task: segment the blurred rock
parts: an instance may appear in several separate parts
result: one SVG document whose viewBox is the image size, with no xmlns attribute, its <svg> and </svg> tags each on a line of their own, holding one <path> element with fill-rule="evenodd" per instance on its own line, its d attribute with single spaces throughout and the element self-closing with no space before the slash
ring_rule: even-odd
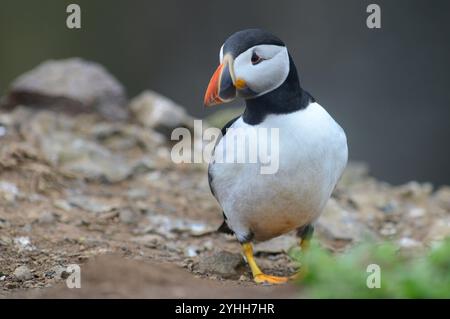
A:
<svg viewBox="0 0 450 319">
<path fill-rule="evenodd" d="M 140 214 L 131 208 L 127 207 L 128 208 L 121 208 L 119 211 L 119 217 L 120 221 L 126 224 L 135 224 L 138 222 L 140 215 Z"/>
<path fill-rule="evenodd" d="M 8 228 L 10 227 L 10 223 L 7 220 L 0 218 L 0 229 L 4 228 Z M 0 237 L 0 246 L 2 243 L 2 241 Z"/>
<path fill-rule="evenodd" d="M 25 251 L 32 251 L 36 249 L 37 248 L 33 246 L 29 237 L 24 236 L 14 237 L 14 243 L 17 248 L 19 252 L 19 253 Z"/>
<path fill-rule="evenodd" d="M 25 281 L 29 280 L 33 278 L 33 275 L 28 267 L 24 265 L 17 267 L 14 271 L 14 273 L 13 273 L 16 278 L 17 279 L 21 281 Z"/>
<path fill-rule="evenodd" d="M 159 234 L 167 238 L 174 238 L 178 234 L 182 234 L 184 233 L 194 237 L 201 236 L 211 233 L 216 231 L 216 229 L 209 225 L 202 222 L 183 218 L 176 218 L 158 214 L 148 216 L 149 224 L 143 232 L 151 232 Z"/>
<path fill-rule="evenodd" d="M 19 194 L 19 190 L 17 186 L 15 184 L 8 182 L 4 181 L 0 181 L 0 197 L 7 202 L 11 203 L 15 202 L 16 199 Z"/>
<path fill-rule="evenodd" d="M 331 198 L 328 202 L 322 215 L 316 223 L 316 228 L 319 233 L 330 240 L 359 241 L 363 239 L 376 237 L 374 233 L 368 229 L 366 225 L 357 220 L 357 216 L 339 205 L 339 204 L 335 199 Z"/>
<path fill-rule="evenodd" d="M 62 110 L 72 113 L 96 111 L 106 118 L 115 120 L 127 118 L 125 89 L 102 65 L 77 58 L 71 58 L 63 60 L 52 60 L 46 61 L 17 78 L 10 87 L 6 101 L 7 106 L 12 107 L 20 104 Z"/>
<path fill-rule="evenodd" d="M 380 234 L 384 236 L 392 236 L 396 234 L 397 232 L 397 228 L 395 224 L 390 222 L 386 222 L 380 230 Z"/>
<path fill-rule="evenodd" d="M 189 116 L 187 114 L 185 110 L 170 99 L 152 91 L 145 91 L 133 99 L 132 99 L 129 105 L 129 108 L 137 122 L 144 126 L 154 129 L 168 137 L 169 139 L 174 128 L 185 127 L 190 128 L 193 124 L 193 119 Z"/>
<path fill-rule="evenodd" d="M 63 266 L 59 265 L 53 266 L 50 270 L 45 273 L 45 276 L 50 278 L 61 279 L 64 277 L 64 273 L 66 272 L 67 268 Z"/>
<path fill-rule="evenodd" d="M 122 154 L 129 149 L 135 154 L 134 148 L 153 151 L 162 143 L 157 134 L 146 134 L 135 126 L 122 125 L 122 129 L 118 129 L 118 125 L 113 124 L 109 125 L 104 122 L 97 122 L 89 123 L 94 119 L 83 117 L 75 117 L 71 118 L 54 113 L 42 111 L 36 114 L 25 123 L 21 122 L 23 135 L 34 145 L 40 149 L 41 156 L 53 165 L 58 167 L 63 171 L 91 180 L 103 181 L 111 183 L 120 182 L 136 173 L 148 172 L 154 168 L 153 159 L 148 156 L 143 156 L 131 160 Z M 99 127 L 96 131 L 93 127 Z"/>
<path fill-rule="evenodd" d="M 132 169 L 128 164 L 121 156 L 113 154 L 101 145 L 91 141 L 66 133 L 61 133 L 46 137 L 41 140 L 43 155 L 50 161 L 64 169 L 75 174 L 79 174 L 88 179 L 93 180 L 104 179 L 109 182 L 118 182 L 128 177 L 131 173 Z"/>
<path fill-rule="evenodd" d="M 154 234 L 147 234 L 142 236 L 131 238 L 131 241 L 135 242 L 135 243 L 143 245 L 149 248 L 155 248 L 159 246 L 163 243 L 164 243 L 164 238 L 158 235 Z"/>
<path fill-rule="evenodd" d="M 244 264 L 243 257 L 239 254 L 235 254 L 225 251 L 220 252 L 206 257 L 200 260 L 197 270 L 201 273 L 208 274 L 214 274 L 219 275 L 224 278 L 239 278 L 240 274 L 238 273 L 237 269 Z"/>
<path fill-rule="evenodd" d="M 198 246 L 192 245 L 187 245 L 189 246 L 185 247 L 183 251 L 185 256 L 188 257 L 194 257 L 198 255 L 199 250 L 200 250 Z"/>
<path fill-rule="evenodd" d="M 65 200 L 61 199 L 58 199 L 53 201 L 53 206 L 56 208 L 60 209 L 64 211 L 69 212 L 72 208 L 70 204 L 70 203 Z"/>
<path fill-rule="evenodd" d="M 413 200 L 417 202 L 421 202 L 426 201 L 432 192 L 433 188 L 432 184 L 428 183 L 422 183 L 422 184 L 415 181 L 411 181 L 411 182 L 401 186 L 397 189 L 398 194 L 404 198 Z"/>
<path fill-rule="evenodd" d="M 265 242 L 261 242 L 254 245 L 254 253 L 263 253 L 272 254 L 287 253 L 291 248 L 299 245 L 300 240 L 294 235 L 284 235 L 270 240 Z"/>
<path fill-rule="evenodd" d="M 409 249 L 413 249 L 422 248 L 422 244 L 418 241 L 414 239 L 407 237 L 403 237 L 398 241 L 398 245 L 402 248 Z"/>
<path fill-rule="evenodd" d="M 433 196 L 433 198 L 440 207 L 444 209 L 448 212 L 450 212 L 450 186 L 442 186 L 437 190 Z"/>
<path fill-rule="evenodd" d="M 426 211 L 424 208 L 418 207 L 413 207 L 408 210 L 408 216 L 412 218 L 419 218 L 425 216 L 427 212 Z"/>
<path fill-rule="evenodd" d="M 339 186 L 343 187 L 347 187 L 362 181 L 366 180 L 369 174 L 369 167 L 367 163 L 359 162 L 349 162 L 339 182 Z"/>
<path fill-rule="evenodd" d="M 0 125 L 0 138 L 6 135 L 7 131 L 6 127 L 1 124 Z"/>
<path fill-rule="evenodd" d="M 45 211 L 40 215 L 38 219 L 38 223 L 43 224 L 51 224 L 55 222 L 56 218 L 54 213 L 47 211 Z"/>
<path fill-rule="evenodd" d="M 92 127 L 89 133 L 98 141 L 110 149 L 113 150 L 121 151 L 130 149 L 136 146 L 148 151 L 154 151 L 159 146 L 165 143 L 165 137 L 162 135 L 152 130 L 144 129 L 137 125 L 112 122 L 101 122 Z"/>
<path fill-rule="evenodd" d="M 430 242 L 442 240 L 446 238 L 450 237 L 450 216 L 446 216 L 445 218 L 434 220 L 429 228 L 426 240 Z"/>
<path fill-rule="evenodd" d="M 80 195 L 76 196 L 73 196 L 69 198 L 69 203 L 76 207 L 80 208 L 86 211 L 94 213 L 102 213 L 110 211 L 115 207 L 112 206 L 104 203 L 92 198 Z"/>
<path fill-rule="evenodd" d="M 127 193 L 128 198 L 131 200 L 140 200 L 148 198 L 150 195 L 149 191 L 147 189 L 143 188 L 131 188 Z"/>
</svg>

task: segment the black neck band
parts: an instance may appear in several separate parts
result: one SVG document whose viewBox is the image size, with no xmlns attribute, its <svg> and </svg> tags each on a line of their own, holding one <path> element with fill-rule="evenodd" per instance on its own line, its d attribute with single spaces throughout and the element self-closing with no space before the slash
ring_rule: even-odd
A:
<svg viewBox="0 0 450 319">
<path fill-rule="evenodd" d="M 290 66 L 290 70 L 286 79 L 280 87 L 270 92 L 259 97 L 246 100 L 246 108 L 242 116 L 245 123 L 252 125 L 256 125 L 262 122 L 267 115 L 272 114 L 287 114 L 307 107 L 314 99 L 310 94 L 302 89 L 300 85 L 296 67 L 290 55 L 289 54 Z"/>
</svg>

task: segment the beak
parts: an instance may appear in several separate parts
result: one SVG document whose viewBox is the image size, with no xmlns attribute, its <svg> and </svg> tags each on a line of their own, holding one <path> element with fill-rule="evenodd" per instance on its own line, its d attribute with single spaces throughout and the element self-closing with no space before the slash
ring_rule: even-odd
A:
<svg viewBox="0 0 450 319">
<path fill-rule="evenodd" d="M 232 101 L 236 96 L 236 88 L 234 82 L 233 58 L 229 55 L 225 55 L 223 59 L 223 63 L 217 68 L 212 77 L 207 88 L 204 99 L 204 104 L 206 107 L 215 105 Z"/>
</svg>

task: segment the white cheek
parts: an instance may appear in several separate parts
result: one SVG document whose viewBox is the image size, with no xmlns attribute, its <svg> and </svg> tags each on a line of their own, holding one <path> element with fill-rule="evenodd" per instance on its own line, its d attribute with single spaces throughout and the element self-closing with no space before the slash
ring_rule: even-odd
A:
<svg viewBox="0 0 450 319">
<path fill-rule="evenodd" d="M 267 93 L 279 87 L 286 79 L 289 73 L 289 56 L 286 48 L 282 48 L 276 55 L 269 59 L 263 61 L 256 65 L 251 64 L 251 59 L 252 51 L 250 50 L 243 53 L 235 60 L 235 67 L 234 67 L 236 78 L 241 78 L 245 80 L 249 88 L 260 95 Z"/>
<path fill-rule="evenodd" d="M 220 64 L 222 64 L 223 60 L 223 49 L 224 45 L 222 45 L 220 50 L 219 57 Z"/>
</svg>

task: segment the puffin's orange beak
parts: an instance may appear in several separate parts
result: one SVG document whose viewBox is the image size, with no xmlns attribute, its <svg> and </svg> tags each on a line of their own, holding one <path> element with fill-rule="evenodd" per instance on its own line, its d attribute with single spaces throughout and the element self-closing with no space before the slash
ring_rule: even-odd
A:
<svg viewBox="0 0 450 319">
<path fill-rule="evenodd" d="M 219 93 L 220 80 L 222 72 L 224 65 L 222 64 L 221 63 L 214 73 L 210 81 L 205 94 L 204 101 L 204 105 L 206 106 L 210 106 L 223 103 L 224 101 L 220 98 Z"/>
<path fill-rule="evenodd" d="M 207 88 L 204 99 L 204 106 L 211 106 L 231 101 L 236 97 L 236 89 L 234 85 L 233 77 L 233 59 L 228 55 L 223 58 L 223 63 L 217 68 L 212 77 Z"/>
</svg>

